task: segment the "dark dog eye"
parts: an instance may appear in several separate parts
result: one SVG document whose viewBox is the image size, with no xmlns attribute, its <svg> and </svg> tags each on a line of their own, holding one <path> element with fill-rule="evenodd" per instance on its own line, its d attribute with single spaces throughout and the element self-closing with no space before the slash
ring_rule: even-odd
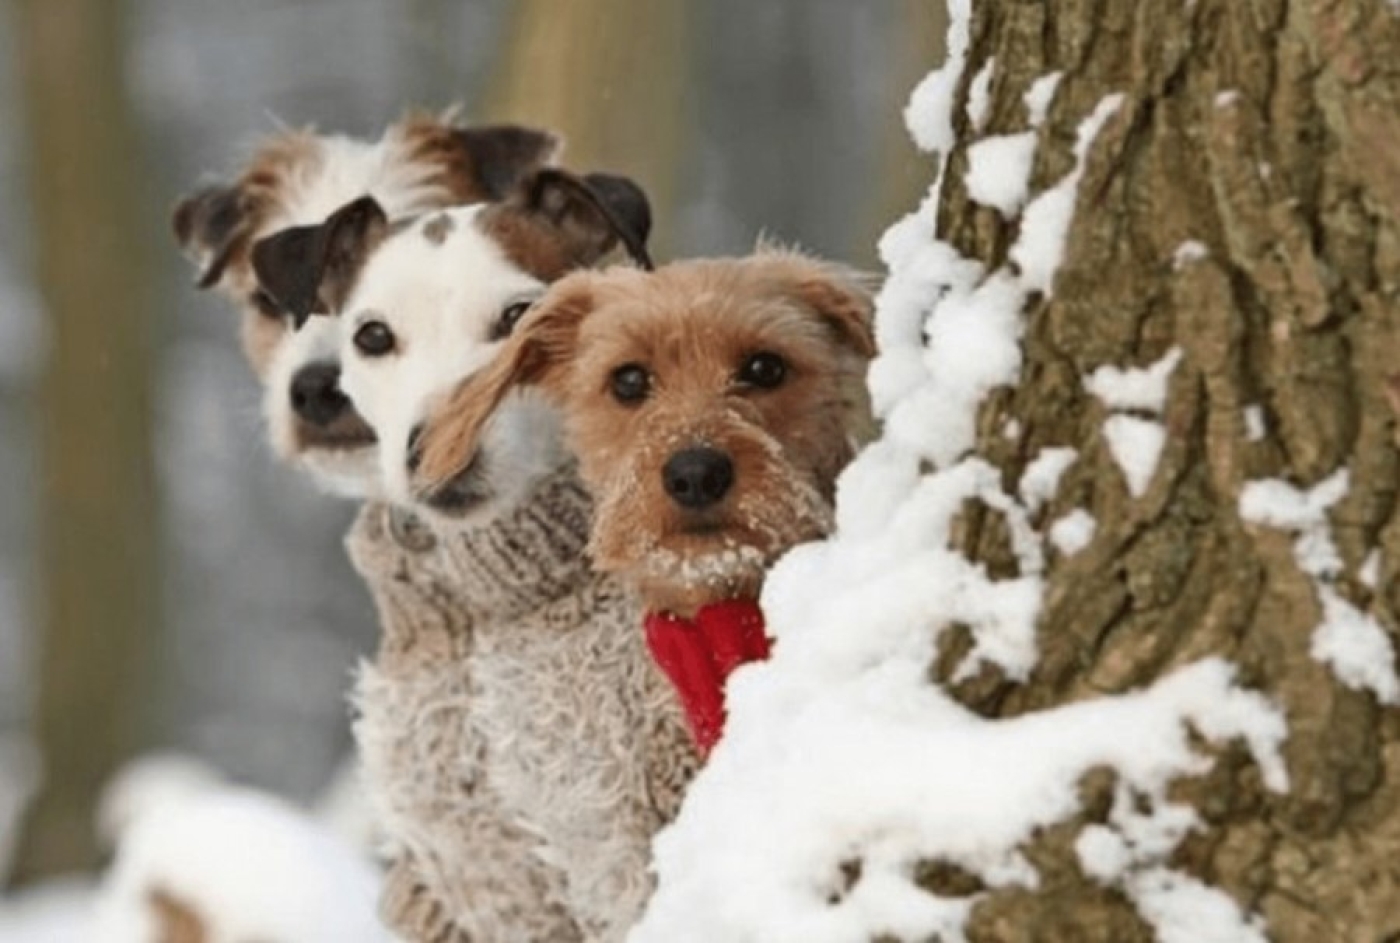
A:
<svg viewBox="0 0 1400 943">
<path fill-rule="evenodd" d="M 783 358 L 771 352 L 759 352 L 749 356 L 741 365 L 737 374 L 738 381 L 744 384 L 763 389 L 773 389 L 782 384 L 787 375 L 787 365 Z"/>
<path fill-rule="evenodd" d="M 383 356 L 393 351 L 395 346 L 395 338 L 393 333 L 383 321 L 371 320 L 364 323 L 357 329 L 353 337 L 353 342 L 358 351 L 368 357 L 378 357 Z"/>
<path fill-rule="evenodd" d="M 500 340 L 510 335 L 519 321 L 533 305 L 533 300 L 520 300 L 512 303 L 503 308 L 491 331 L 491 340 Z"/>
<path fill-rule="evenodd" d="M 621 403 L 628 405 L 634 405 L 644 400 L 649 394 L 651 386 L 651 379 L 646 369 L 639 364 L 626 364 L 614 370 L 611 376 L 610 387 L 613 396 Z"/>
<path fill-rule="evenodd" d="M 282 320 L 286 314 L 269 293 L 261 289 L 256 289 L 249 299 L 260 315 L 273 320 Z"/>
</svg>

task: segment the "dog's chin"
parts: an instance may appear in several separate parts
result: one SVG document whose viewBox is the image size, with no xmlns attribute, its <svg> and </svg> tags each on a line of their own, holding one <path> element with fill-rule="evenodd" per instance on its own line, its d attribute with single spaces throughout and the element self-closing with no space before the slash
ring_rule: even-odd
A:
<svg viewBox="0 0 1400 943">
<path fill-rule="evenodd" d="M 292 465 L 312 478 L 322 490 L 337 496 L 354 499 L 372 499 L 381 496 L 383 491 L 376 445 L 370 444 L 351 448 L 304 448 L 290 458 Z"/>
</svg>

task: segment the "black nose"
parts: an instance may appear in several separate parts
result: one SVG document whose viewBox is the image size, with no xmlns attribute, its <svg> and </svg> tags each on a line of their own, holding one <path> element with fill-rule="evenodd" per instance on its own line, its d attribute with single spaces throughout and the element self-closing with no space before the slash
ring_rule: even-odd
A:
<svg viewBox="0 0 1400 943">
<path fill-rule="evenodd" d="M 681 506 L 692 509 L 701 509 L 717 503 L 729 491 L 734 479 L 733 463 L 727 454 L 714 449 L 701 447 L 685 449 L 672 455 L 663 468 L 663 478 L 666 491 Z"/>
<path fill-rule="evenodd" d="M 321 427 L 328 426 L 345 412 L 349 405 L 349 400 L 341 391 L 338 384 L 340 371 L 339 365 L 331 362 L 318 362 L 306 366 L 297 371 L 290 384 L 290 398 L 293 411 L 308 422 Z"/>
</svg>

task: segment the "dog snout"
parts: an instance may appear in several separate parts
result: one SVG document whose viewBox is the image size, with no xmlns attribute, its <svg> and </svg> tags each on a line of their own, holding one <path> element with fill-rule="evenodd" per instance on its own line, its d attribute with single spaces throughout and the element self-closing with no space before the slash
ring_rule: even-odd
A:
<svg viewBox="0 0 1400 943">
<path fill-rule="evenodd" d="M 340 366 L 332 362 L 318 362 L 306 366 L 297 371 L 290 384 L 290 399 L 292 408 L 297 416 L 316 426 L 323 427 L 328 426 L 343 414 L 349 406 L 349 400 L 339 388 Z"/>
<path fill-rule="evenodd" d="M 729 490 L 734 480 L 734 467 L 729 455 L 712 448 L 698 447 L 685 449 L 672 455 L 663 468 L 663 479 L 666 491 L 675 502 L 688 509 L 697 510 L 706 508 L 719 502 Z"/>
</svg>

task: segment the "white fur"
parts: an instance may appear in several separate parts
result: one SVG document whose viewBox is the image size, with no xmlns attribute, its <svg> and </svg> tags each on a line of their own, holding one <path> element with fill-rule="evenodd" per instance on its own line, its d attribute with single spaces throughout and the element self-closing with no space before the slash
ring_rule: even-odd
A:
<svg viewBox="0 0 1400 943">
<path fill-rule="evenodd" d="M 408 468 L 410 434 L 460 381 L 490 362 L 502 344 L 490 335 L 503 310 L 512 303 L 540 295 L 546 286 L 511 263 L 496 243 L 475 226 L 480 204 L 434 213 L 389 236 L 370 256 L 341 315 L 342 388 L 378 435 L 381 482 L 387 499 L 403 504 L 415 503 Z M 488 498 L 474 512 L 486 517 L 520 502 L 538 478 L 565 460 L 558 414 L 536 396 L 516 396 L 501 405 L 485 435 L 480 453 Z M 395 351 L 383 356 L 366 356 L 355 347 L 354 337 L 363 324 L 377 320 L 386 324 L 395 336 Z M 435 244 L 422 231 L 445 214 L 453 224 L 445 239 Z"/>
<path fill-rule="evenodd" d="M 395 125 L 377 142 L 365 142 L 339 136 L 317 137 L 318 159 L 308 163 L 303 172 L 291 178 L 280 202 L 285 211 L 271 218 L 259 235 L 268 235 L 289 227 L 319 223 L 344 204 L 367 194 L 373 196 L 391 219 L 443 206 L 450 199 L 444 188 L 433 180 L 442 168 L 433 164 L 411 160 L 401 126 Z M 297 420 L 291 406 L 290 382 L 302 368 L 315 362 L 338 359 L 340 335 L 338 325 L 315 317 L 297 331 L 288 333 L 278 344 L 265 379 L 263 409 L 275 454 L 310 474 L 326 491 L 348 497 L 373 498 L 381 492 L 375 446 L 368 445 L 352 449 L 297 448 L 295 432 Z"/>
</svg>

